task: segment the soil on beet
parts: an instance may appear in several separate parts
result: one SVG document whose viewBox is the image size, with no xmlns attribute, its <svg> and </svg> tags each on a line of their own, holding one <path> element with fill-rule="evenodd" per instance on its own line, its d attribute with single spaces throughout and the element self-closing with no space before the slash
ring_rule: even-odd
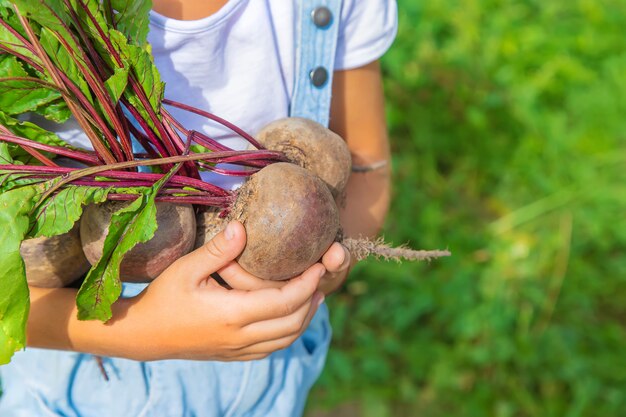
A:
<svg viewBox="0 0 626 417">
<path fill-rule="evenodd" d="M 245 226 L 248 239 L 246 247 L 238 259 L 241 266 L 252 274 L 264 279 L 283 280 L 296 276 L 318 261 L 334 240 L 340 228 L 338 210 L 330 192 L 322 180 L 301 167 L 287 163 L 276 163 L 265 168 L 251 177 L 239 190 L 237 199 L 228 217 L 241 221 Z"/>
</svg>

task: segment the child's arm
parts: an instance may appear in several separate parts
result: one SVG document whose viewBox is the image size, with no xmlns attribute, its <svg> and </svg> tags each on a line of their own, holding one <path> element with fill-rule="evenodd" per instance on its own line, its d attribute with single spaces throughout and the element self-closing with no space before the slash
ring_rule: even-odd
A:
<svg viewBox="0 0 626 417">
<path fill-rule="evenodd" d="M 384 101 L 380 68 L 377 61 L 359 68 L 343 71 L 336 71 L 334 75 L 330 122 L 330 128 L 345 139 L 352 154 L 353 162 L 356 169 L 350 177 L 347 187 L 346 203 L 341 212 L 341 219 L 345 235 L 352 237 L 374 237 L 382 227 L 388 209 L 390 197 L 390 152 L 385 120 Z M 322 281 L 320 288 L 327 294 L 337 289 L 343 282 L 353 262 L 350 258 L 349 253 L 337 243 L 324 255 L 323 262 L 328 271 Z"/>
<path fill-rule="evenodd" d="M 384 109 L 384 99 L 380 68 L 377 61 L 365 66 L 351 70 L 335 72 L 333 84 L 333 95 L 331 109 L 330 128 L 346 140 L 352 155 L 354 168 L 347 186 L 346 204 L 342 211 L 342 225 L 347 236 L 356 237 L 374 237 L 382 228 L 389 204 L 390 194 L 390 153 Z"/>
<path fill-rule="evenodd" d="M 234 239 L 226 240 L 223 232 L 210 244 L 180 259 L 153 282 L 146 291 L 134 298 L 121 300 L 114 304 L 113 319 L 106 324 L 95 321 L 77 321 L 75 304 L 76 290 L 31 288 L 31 310 L 28 323 L 28 346 L 76 351 L 146 360 L 168 358 L 239 360 L 260 358 L 288 345 L 304 331 L 322 298 L 316 287 L 328 294 L 342 285 L 352 262 L 349 255 L 341 245 L 334 243 L 321 260 L 328 271 L 320 283 L 319 272 L 325 270 L 318 263 L 299 277 L 286 284 L 261 280 L 246 273 L 233 260 L 245 246 L 245 230 L 236 222 Z M 388 208 L 390 187 L 389 148 L 384 117 L 384 106 L 379 65 L 373 63 L 364 67 L 335 73 L 331 114 L 331 128 L 346 140 L 357 166 L 379 165 L 384 161 L 383 167 L 367 172 L 356 172 L 351 177 L 347 188 L 346 205 L 342 210 L 342 223 L 347 236 L 374 236 L 382 226 Z M 208 277 L 216 270 L 237 290 L 227 292 Z"/>
<path fill-rule="evenodd" d="M 179 358 L 209 360 L 247 360 L 263 358 L 272 352 L 290 345 L 306 328 L 323 297 L 317 289 L 321 276 L 326 270 L 318 263 L 301 275 L 278 288 L 265 288 L 251 291 L 241 290 L 225 290 L 209 277 L 211 273 L 218 271 L 226 280 L 239 281 L 243 286 L 248 281 L 259 280 L 246 274 L 234 260 L 245 246 L 245 230 L 239 222 L 232 222 L 227 229 L 206 245 L 178 260 L 152 282 L 146 290 L 136 297 L 120 300 L 113 305 L 113 318 L 105 324 L 97 321 L 77 321 L 75 303 L 76 289 L 44 289 L 31 287 L 31 309 L 28 322 L 27 334 L 29 346 L 66 350 L 143 360 Z"/>
</svg>

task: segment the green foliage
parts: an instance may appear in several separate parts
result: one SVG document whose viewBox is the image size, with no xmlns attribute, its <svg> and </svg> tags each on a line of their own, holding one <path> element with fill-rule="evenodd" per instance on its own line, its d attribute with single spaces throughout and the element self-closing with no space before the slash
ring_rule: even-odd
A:
<svg viewBox="0 0 626 417">
<path fill-rule="evenodd" d="M 114 108 L 122 95 L 128 95 L 130 101 L 140 102 L 138 90 L 144 88 L 147 105 L 157 112 L 163 92 L 163 87 L 144 40 L 148 30 L 147 9 L 151 1 L 133 2 L 117 1 L 114 6 L 124 8 L 115 12 L 97 0 L 71 2 L 72 8 L 62 1 L 21 0 L 10 3 L 0 1 L 0 43 L 7 54 L 0 55 L 0 122 L 4 130 L 43 143 L 65 145 L 57 136 L 17 117 L 23 113 L 36 112 L 60 123 L 69 117 L 68 107 L 80 105 L 89 117 L 79 112 L 73 114 L 80 120 L 87 119 L 102 133 L 110 128 L 102 121 L 102 116 L 113 125 Z M 50 237 L 68 232 L 80 216 L 84 205 L 104 202 L 111 189 L 104 187 L 87 187 L 66 185 L 74 176 L 90 174 L 88 169 L 44 182 L 13 172 L 0 172 L 0 254 L 0 269 L 4 275 L 0 279 L 0 364 L 8 362 L 14 351 L 24 347 L 26 322 L 29 308 L 29 294 L 20 245 L 25 238 L 43 236 Z M 138 243 L 149 240 L 156 229 L 155 195 L 175 171 L 171 171 L 151 188 L 137 187 L 126 192 L 139 194 L 139 198 L 113 215 L 111 231 L 105 241 L 102 259 L 90 270 L 77 297 L 79 318 L 107 320 L 111 317 L 111 305 L 121 294 L 119 268 L 122 256 Z M 112 74 L 105 80 L 100 79 L 93 60 L 82 48 L 84 43 L 89 43 L 88 52 L 97 51 L 102 59 L 113 61 Z M 23 164 L 25 154 L 12 145 L 0 145 L 0 160 L 4 163 Z M 66 98 L 66 86 L 76 96 L 65 108 L 59 100 Z M 124 33 L 107 26 L 107 19 L 116 19 Z M 145 18 L 134 19 L 130 14 L 144 10 Z M 133 88 L 128 87 L 131 71 L 137 80 Z M 138 37 L 137 41 L 126 38 L 127 34 Z M 83 123 L 83 129 L 91 129 L 91 125 Z M 97 101 L 101 113 L 93 108 Z"/>
<path fill-rule="evenodd" d="M 61 94 L 57 91 L 51 88 L 35 83 L 31 80 L 25 78 L 29 75 L 18 60 L 14 57 L 9 55 L 0 56 L 0 74 L 10 74 L 12 78 L 19 78 L 11 80 L 3 80 L 0 83 L 0 110 L 8 114 L 20 114 L 36 110 L 38 107 L 46 105 L 60 98 Z"/>
<path fill-rule="evenodd" d="M 0 269 L 4 274 L 0 284 L 0 364 L 8 363 L 14 351 L 25 347 L 25 329 L 30 303 L 25 268 L 20 252 L 21 242 L 28 237 L 55 236 L 68 232 L 81 215 L 83 205 L 104 201 L 109 190 L 102 188 L 73 186 L 65 189 L 47 199 L 43 198 L 47 192 L 57 184 L 58 180 L 42 182 L 25 177 L 21 174 L 1 173 L 2 191 L 0 195 L 0 251 L 3 255 L 0 259 Z"/>
<path fill-rule="evenodd" d="M 110 112 L 102 103 L 107 101 L 112 108 L 124 95 L 152 125 L 152 120 L 145 106 L 149 106 L 157 115 L 163 97 L 164 85 L 154 64 L 146 38 L 149 29 L 148 12 L 152 2 L 148 0 L 135 1 L 119 0 L 104 2 L 98 0 L 70 1 L 71 11 L 63 1 L 21 0 L 12 4 L 0 3 L 0 14 L 5 22 L 18 32 L 26 32 L 28 26 L 45 52 L 45 58 L 24 47 L 22 41 L 4 25 L 0 25 L 0 42 L 7 51 L 21 60 L 10 57 L 0 60 L 0 91 L 5 100 L 0 100 L 0 110 L 12 115 L 19 114 L 34 110 L 51 119 L 60 122 L 65 121 L 70 115 L 59 99 L 62 89 L 49 68 L 45 71 L 36 68 L 51 65 L 70 80 L 84 100 L 74 99 L 88 111 L 97 112 L 89 115 L 97 121 L 102 118 L 114 127 Z M 107 80 L 101 80 L 95 67 L 99 64 L 90 54 L 93 49 L 114 73 Z M 29 21 L 24 28 L 14 11 L 13 6 Z M 143 103 L 136 89 L 142 89 L 147 100 Z M 130 75 L 136 80 L 135 89 L 129 86 Z M 108 18 L 115 20 L 119 30 L 113 29 Z M 86 41 L 83 36 L 88 38 L 89 47 L 82 47 Z M 101 129 L 109 127 L 100 125 Z M 107 10 L 106 5 L 113 7 Z"/>
<path fill-rule="evenodd" d="M 24 263 L 20 254 L 20 244 L 28 232 L 30 223 L 29 214 L 38 200 L 38 196 L 42 192 L 43 184 L 38 184 L 18 188 L 0 194 L 0 241 L 2 257 L 0 257 L 0 270 L 7 276 L 13 278 L 0 280 L 0 364 L 7 363 L 15 350 L 25 347 L 25 329 L 29 308 L 29 294 L 26 279 Z"/>
<path fill-rule="evenodd" d="M 112 317 L 111 305 L 121 296 L 122 286 L 120 276 L 120 267 L 123 256 L 139 243 L 146 242 L 152 238 L 157 228 L 155 199 L 157 187 L 154 192 L 143 194 L 129 205 L 113 214 L 107 235 L 105 239 L 103 251 L 101 258 L 90 270 L 77 296 L 78 316 L 80 320 L 91 320 L 95 319 L 106 321 Z"/>
<path fill-rule="evenodd" d="M 146 44 L 149 27 L 149 11 L 152 7 L 152 0 L 111 0 L 111 4 L 116 13 L 114 14 L 115 26 L 130 39 L 136 40 L 134 41 L 141 45 Z"/>
<path fill-rule="evenodd" d="M 425 249 L 448 247 L 454 256 L 427 264 L 387 264 L 372 262 L 357 266 L 345 290 L 329 299 L 335 336 L 327 367 L 309 402 L 317 407 L 359 402 L 364 416 L 469 417 L 623 416 L 626 405 L 626 325 L 626 220 L 624 216 L 626 80 L 625 1 L 582 1 L 426 0 L 400 2 L 400 27 L 397 41 L 383 60 L 394 161 L 395 196 L 385 230 L 386 240 Z"/>
<path fill-rule="evenodd" d="M 43 236 L 50 237 L 69 232 L 82 215 L 83 207 L 92 204 L 99 204 L 105 201 L 112 188 L 106 188 L 75 186 L 68 186 L 55 194 L 50 196 L 42 203 L 37 206 L 32 212 L 33 221 L 29 233 L 29 237 L 39 237 Z"/>
<path fill-rule="evenodd" d="M 33 123 L 26 121 L 22 121 L 4 114 L 0 109 L 0 124 L 8 129 L 13 134 L 22 138 L 30 139 L 38 142 L 50 145 L 67 147 L 69 146 L 54 133 L 46 130 Z M 17 145 L 9 144 L 7 146 L 8 150 L 13 158 L 25 163 L 29 162 L 31 158 L 29 154 Z M 7 163 L 8 161 L 2 162 Z"/>
<path fill-rule="evenodd" d="M 106 321 L 112 317 L 112 304 L 121 296 L 122 286 L 120 276 L 120 268 L 123 257 L 137 244 L 149 241 L 157 230 L 156 207 L 155 198 L 161 188 L 178 170 L 181 164 L 177 164 L 175 168 L 165 175 L 151 187 L 146 189 L 136 188 L 126 190 L 127 193 L 136 193 L 140 196 L 127 206 L 113 213 L 103 247 L 103 252 L 101 258 L 89 271 L 77 295 L 78 319 L 83 320 L 92 320 L 96 319 Z"/>
</svg>

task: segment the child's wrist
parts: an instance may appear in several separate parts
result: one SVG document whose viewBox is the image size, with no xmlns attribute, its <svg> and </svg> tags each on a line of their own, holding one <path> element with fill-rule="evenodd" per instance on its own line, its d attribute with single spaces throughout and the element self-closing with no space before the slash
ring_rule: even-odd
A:
<svg viewBox="0 0 626 417">
<path fill-rule="evenodd" d="M 96 355 L 140 360 L 141 347 L 144 343 L 141 337 L 139 318 L 131 312 L 136 300 L 132 298 L 121 298 L 112 305 L 112 318 L 104 323 L 96 320 L 80 321 L 74 316 L 68 326 L 68 330 L 73 350 Z"/>
<path fill-rule="evenodd" d="M 160 339 L 159 324 L 146 315 L 146 312 L 142 305 L 142 295 L 129 298 L 120 299 L 113 305 L 113 317 L 104 325 L 112 331 L 108 336 L 113 338 L 110 347 L 115 353 L 116 352 L 114 356 L 135 360 L 146 361 L 159 359 L 163 359 L 165 354 L 163 347 L 164 343 Z"/>
</svg>

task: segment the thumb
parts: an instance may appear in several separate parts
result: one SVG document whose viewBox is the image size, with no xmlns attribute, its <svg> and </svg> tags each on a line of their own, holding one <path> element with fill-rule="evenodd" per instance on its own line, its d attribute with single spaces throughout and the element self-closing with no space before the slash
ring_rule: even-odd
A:
<svg viewBox="0 0 626 417">
<path fill-rule="evenodd" d="M 233 220 L 219 233 L 207 243 L 194 251 L 182 257 L 175 262 L 177 275 L 189 277 L 193 281 L 199 281 L 207 279 L 210 275 L 223 267 L 236 258 L 243 250 L 246 244 L 246 233 L 244 227 L 240 222 Z"/>
</svg>

